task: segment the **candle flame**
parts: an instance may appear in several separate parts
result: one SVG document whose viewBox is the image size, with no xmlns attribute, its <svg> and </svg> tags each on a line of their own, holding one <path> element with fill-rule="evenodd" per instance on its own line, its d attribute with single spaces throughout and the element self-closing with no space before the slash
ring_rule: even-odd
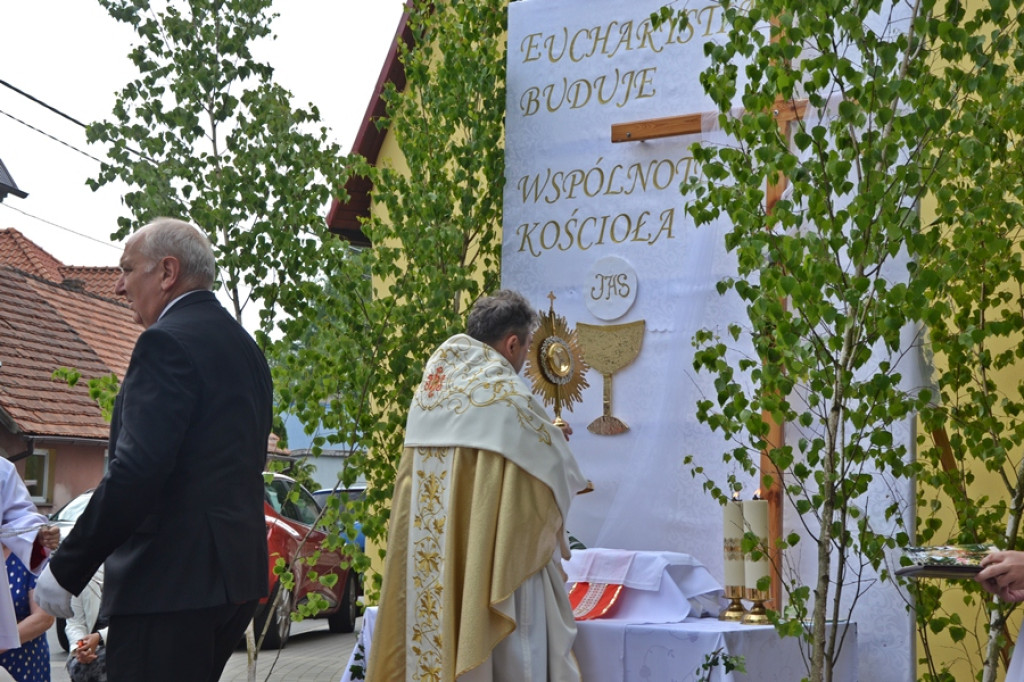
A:
<svg viewBox="0 0 1024 682">
<path fill-rule="evenodd" d="M 754 500 L 760 500 L 761 498 L 761 491 L 759 487 L 752 498 Z"/>
<path fill-rule="evenodd" d="M 740 499 L 739 491 L 734 491 L 732 495 L 732 500 L 735 501 L 739 501 Z"/>
</svg>

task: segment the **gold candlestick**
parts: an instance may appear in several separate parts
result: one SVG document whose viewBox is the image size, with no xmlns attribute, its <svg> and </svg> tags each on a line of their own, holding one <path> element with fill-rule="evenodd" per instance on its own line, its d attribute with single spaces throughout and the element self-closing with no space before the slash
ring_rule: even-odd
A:
<svg viewBox="0 0 1024 682">
<path fill-rule="evenodd" d="M 731 600 L 726 609 L 721 612 L 718 620 L 730 622 L 741 622 L 746 615 L 747 611 L 741 601 L 744 595 L 745 588 L 738 585 L 727 585 L 725 588 L 725 597 Z"/>
<path fill-rule="evenodd" d="M 769 597 L 768 591 L 750 588 L 746 588 L 746 598 L 752 602 L 751 608 L 742 618 L 740 622 L 747 625 L 766 625 L 770 624 L 764 603 Z"/>
</svg>

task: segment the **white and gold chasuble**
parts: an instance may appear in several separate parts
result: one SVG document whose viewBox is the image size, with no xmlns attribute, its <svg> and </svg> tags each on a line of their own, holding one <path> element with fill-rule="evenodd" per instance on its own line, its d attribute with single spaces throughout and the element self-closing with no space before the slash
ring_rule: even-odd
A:
<svg viewBox="0 0 1024 682">
<path fill-rule="evenodd" d="M 465 335 L 456 335 L 441 345 L 428 362 L 408 417 L 405 449 L 395 485 L 383 587 L 367 679 L 379 682 L 401 680 L 459 682 L 579 680 L 579 671 L 571 650 L 576 630 L 556 552 L 567 558 L 564 523 L 571 498 L 587 484 L 562 436 L 509 363 L 492 348 Z"/>
</svg>

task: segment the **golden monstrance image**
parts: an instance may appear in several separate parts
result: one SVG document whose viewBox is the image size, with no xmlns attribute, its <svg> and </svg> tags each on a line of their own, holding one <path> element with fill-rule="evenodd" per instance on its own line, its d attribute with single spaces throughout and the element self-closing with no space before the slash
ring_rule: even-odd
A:
<svg viewBox="0 0 1024 682">
<path fill-rule="evenodd" d="M 535 333 L 529 353 L 526 373 L 532 382 L 534 393 L 542 397 L 545 404 L 553 407 L 556 426 L 564 424 L 561 415 L 563 409 L 571 409 L 572 403 L 581 401 L 582 390 L 589 385 L 584 376 L 588 368 L 579 345 L 575 331 L 569 328 L 564 317 L 556 314 L 553 309 L 554 297 L 553 293 L 548 295 L 552 302 L 548 312 L 540 314 L 540 325 Z"/>
</svg>

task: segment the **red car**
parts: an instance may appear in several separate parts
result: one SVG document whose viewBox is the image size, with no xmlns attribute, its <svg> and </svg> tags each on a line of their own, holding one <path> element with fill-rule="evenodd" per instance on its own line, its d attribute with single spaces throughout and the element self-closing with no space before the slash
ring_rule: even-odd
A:
<svg viewBox="0 0 1024 682">
<path fill-rule="evenodd" d="M 352 568 L 341 568 L 345 556 L 338 550 L 321 549 L 327 533 L 312 528 L 320 512 L 320 507 L 310 493 L 292 478 L 275 473 L 265 489 L 265 513 L 269 554 L 269 576 L 270 594 L 261 602 L 254 619 L 255 633 L 258 640 L 266 621 L 270 620 L 262 648 L 276 649 L 284 646 L 290 634 L 292 612 L 309 599 L 310 594 L 319 593 L 327 602 L 329 606 L 313 617 L 327 619 L 331 632 L 352 632 L 359 613 L 358 597 L 361 591 L 361 580 Z M 295 589 L 273 604 L 278 592 L 284 588 L 274 571 L 278 558 L 284 558 L 294 573 Z M 308 574 L 313 570 L 317 576 L 338 575 L 338 581 L 330 588 Z M 319 559 L 311 566 L 304 561 L 295 562 L 295 557 L 309 557 L 321 548 Z M 289 498 L 294 490 L 298 496 L 295 500 Z M 302 543 L 308 532 L 309 538 Z"/>
<path fill-rule="evenodd" d="M 310 493 L 293 479 L 274 473 L 272 480 L 266 483 L 264 508 L 269 555 L 269 577 L 270 593 L 257 609 L 254 626 L 257 640 L 267 619 L 272 619 L 262 646 L 266 649 L 283 648 L 289 636 L 291 627 L 291 613 L 314 592 L 321 594 L 329 604 L 328 608 L 317 614 L 316 618 L 327 618 L 331 632 L 352 632 L 359 613 L 358 599 L 362 583 L 357 573 L 351 568 L 341 569 L 343 555 L 337 550 L 323 550 L 317 563 L 311 567 L 304 562 L 294 563 L 295 556 L 310 557 L 326 538 L 326 533 L 311 528 L 320 512 L 320 507 Z M 51 516 L 51 521 L 61 528 L 62 537 L 66 536 L 92 496 L 91 489 L 77 497 Z M 274 610 L 268 606 L 281 588 L 278 576 L 273 572 L 279 556 L 284 558 L 295 572 L 295 591 L 280 600 Z M 308 575 L 312 568 L 318 575 L 339 574 L 339 580 L 330 589 Z M 57 635 L 62 648 L 69 650 L 64 630 L 64 619 L 57 619 Z M 308 531 L 310 536 L 300 551 L 300 543 Z M 288 497 L 293 489 L 298 491 L 294 502 Z"/>
</svg>

